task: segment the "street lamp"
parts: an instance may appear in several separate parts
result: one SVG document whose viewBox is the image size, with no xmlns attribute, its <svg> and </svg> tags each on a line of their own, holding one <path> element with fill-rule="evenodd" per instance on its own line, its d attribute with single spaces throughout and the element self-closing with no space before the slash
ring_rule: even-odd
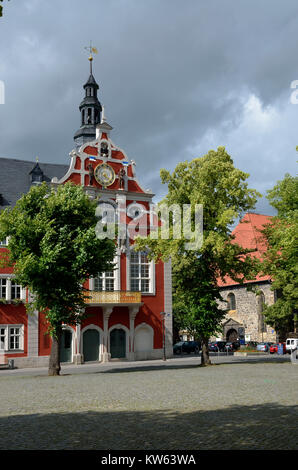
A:
<svg viewBox="0 0 298 470">
<path fill-rule="evenodd" d="M 166 312 L 160 312 L 160 314 L 162 318 L 162 326 L 163 342 L 163 361 L 166 361 L 166 357 L 165 342 L 165 318 Z"/>
</svg>

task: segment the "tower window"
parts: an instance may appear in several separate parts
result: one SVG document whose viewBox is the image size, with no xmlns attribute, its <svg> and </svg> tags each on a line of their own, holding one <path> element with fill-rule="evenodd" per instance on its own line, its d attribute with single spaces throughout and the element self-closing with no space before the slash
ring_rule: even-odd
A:
<svg viewBox="0 0 298 470">
<path fill-rule="evenodd" d="M 90 108 L 88 108 L 88 112 L 87 123 L 90 124 L 91 124 L 92 120 L 92 109 Z"/>
</svg>

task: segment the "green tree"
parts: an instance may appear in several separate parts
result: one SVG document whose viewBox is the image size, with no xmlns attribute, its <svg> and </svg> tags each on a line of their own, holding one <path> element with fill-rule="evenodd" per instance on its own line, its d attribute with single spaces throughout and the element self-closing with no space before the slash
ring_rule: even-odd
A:
<svg viewBox="0 0 298 470">
<path fill-rule="evenodd" d="M 179 163 L 172 174 L 164 169 L 161 170 L 161 182 L 168 185 L 168 193 L 159 206 L 171 208 L 174 203 L 182 209 L 186 203 L 194 209 L 196 204 L 203 204 L 203 244 L 194 243 L 190 250 L 188 244 L 190 241 L 182 225 L 183 236 L 175 239 L 178 219 L 174 214 L 169 223 L 169 239 L 163 239 L 161 226 L 158 230 L 159 234 L 157 239 L 137 237 L 136 242 L 137 249 L 147 249 L 153 258 L 166 260 L 171 257 L 173 266 L 174 312 L 184 319 L 184 325 L 192 326 L 192 330 L 196 332 L 202 343 L 202 365 L 209 364 L 208 339 L 220 329 L 222 321 L 226 313 L 226 309 L 221 309 L 218 302 L 222 300 L 217 280 L 228 275 L 237 282 L 242 282 L 255 274 L 255 263 L 253 258 L 244 255 L 246 251 L 233 241 L 231 227 L 237 218 L 253 208 L 259 195 L 255 190 L 249 189 L 246 180 L 248 175 L 234 167 L 232 159 L 222 146 L 215 151 L 211 150 L 204 157 Z M 193 210 L 191 217 L 192 228 L 194 228 L 196 217 Z"/>
<path fill-rule="evenodd" d="M 298 331 L 298 285 L 297 281 L 298 275 L 298 186 L 298 178 L 290 175 L 286 174 L 283 180 L 277 182 L 273 189 L 268 191 L 268 198 L 272 206 L 277 210 L 277 214 L 266 226 L 263 232 L 267 241 L 268 247 L 263 261 L 262 268 L 264 274 L 270 275 L 272 279 L 272 290 L 276 291 L 277 297 L 276 302 L 271 306 L 266 305 L 264 312 L 267 323 L 272 326 L 282 334 L 292 331 Z"/>
<path fill-rule="evenodd" d="M 88 277 L 113 268 L 112 262 L 115 250 L 115 244 L 113 240 L 96 238 L 95 229 L 97 221 L 95 214 L 96 202 L 90 200 L 81 187 L 70 183 L 60 186 L 56 189 L 50 189 L 45 183 L 36 187 L 31 187 L 30 191 L 20 199 L 12 210 L 4 210 L 0 216 L 0 239 L 9 236 L 9 254 L 2 257 L 2 265 L 13 265 L 17 281 L 22 286 L 28 288 L 33 295 L 34 300 L 28 308 L 44 311 L 49 324 L 49 333 L 52 338 L 52 346 L 49 364 L 49 375 L 60 375 L 60 342 L 63 324 L 75 325 L 81 321 L 83 317 L 82 311 L 86 294 L 83 284 Z"/>
</svg>

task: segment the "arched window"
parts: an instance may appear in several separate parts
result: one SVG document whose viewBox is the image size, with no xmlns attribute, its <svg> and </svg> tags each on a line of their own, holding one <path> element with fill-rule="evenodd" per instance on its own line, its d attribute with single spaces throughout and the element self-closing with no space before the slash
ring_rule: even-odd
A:
<svg viewBox="0 0 298 470">
<path fill-rule="evenodd" d="M 235 295 L 233 293 L 229 293 L 227 297 L 228 306 L 228 310 L 236 310 L 236 304 Z"/>
<path fill-rule="evenodd" d="M 265 321 L 265 317 L 263 313 L 265 306 L 265 296 L 263 292 L 261 292 L 258 297 L 259 306 L 260 324 L 259 328 L 261 332 L 266 332 L 267 330 L 266 324 Z"/>
</svg>

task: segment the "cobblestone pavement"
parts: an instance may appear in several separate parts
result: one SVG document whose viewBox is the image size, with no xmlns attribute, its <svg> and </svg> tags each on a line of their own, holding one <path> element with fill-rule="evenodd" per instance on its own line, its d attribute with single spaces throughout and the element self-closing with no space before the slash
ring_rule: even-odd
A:
<svg viewBox="0 0 298 470">
<path fill-rule="evenodd" d="M 0 371 L 0 449 L 66 449 L 143 450 L 265 449 L 297 450 L 298 396 L 298 367 L 287 360 L 223 360 L 212 366 L 204 368 L 198 367 L 196 357 L 187 361 L 182 358 L 169 361 L 151 361 L 155 364 L 100 367 L 85 366 L 84 373 L 72 373 L 72 367 L 63 368 L 64 375 L 57 377 L 47 377 L 42 370 L 39 375 L 25 375 L 25 371 L 4 371 Z"/>
</svg>

